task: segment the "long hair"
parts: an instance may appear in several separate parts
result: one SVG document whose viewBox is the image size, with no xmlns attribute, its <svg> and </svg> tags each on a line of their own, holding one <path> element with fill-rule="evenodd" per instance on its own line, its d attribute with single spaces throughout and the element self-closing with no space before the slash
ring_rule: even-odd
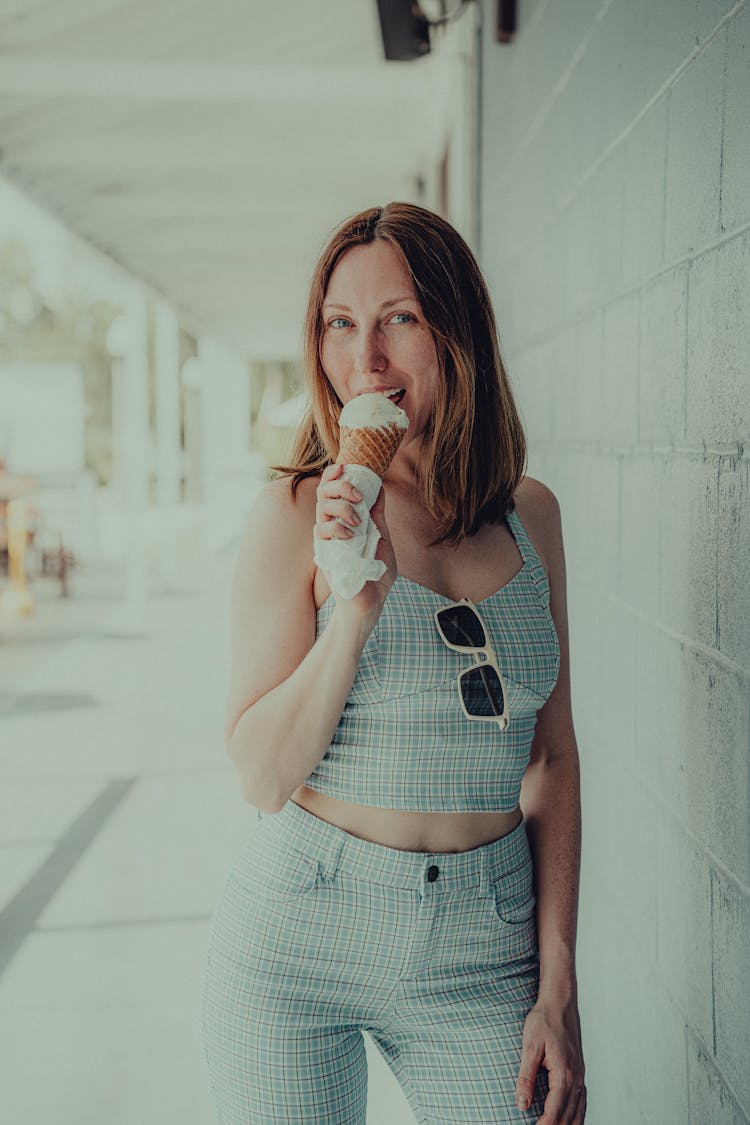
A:
<svg viewBox="0 0 750 1125">
<path fill-rule="evenodd" d="M 417 468 L 417 493 L 438 524 L 438 535 L 431 545 L 447 542 L 456 545 L 487 522 L 500 522 L 514 506 L 512 496 L 524 474 L 527 452 L 525 436 L 499 349 L 496 326 L 488 290 L 473 254 L 459 233 L 439 215 L 411 203 L 393 202 L 385 206 L 368 209 L 346 220 L 330 239 L 313 273 L 304 325 L 304 367 L 311 407 L 301 423 L 291 452 L 290 465 L 272 467 L 281 474 L 292 475 L 292 496 L 304 478 L 317 475 L 336 460 L 339 442 L 339 417 L 342 406 L 321 365 L 320 350 L 323 328 L 322 306 L 334 268 L 347 249 L 381 239 L 392 246 L 413 284 L 422 312 L 435 340 L 440 375 L 433 412 L 422 436 L 423 455 Z"/>
</svg>

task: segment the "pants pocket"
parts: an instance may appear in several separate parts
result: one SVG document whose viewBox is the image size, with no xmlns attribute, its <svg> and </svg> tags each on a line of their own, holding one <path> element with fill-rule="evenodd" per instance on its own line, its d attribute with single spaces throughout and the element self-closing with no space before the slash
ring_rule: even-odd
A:
<svg viewBox="0 0 750 1125">
<path fill-rule="evenodd" d="M 279 846 L 274 839 L 269 839 L 262 831 L 258 830 L 241 854 L 232 869 L 232 878 L 250 893 L 265 901 L 286 902 L 298 900 L 312 893 L 318 885 L 319 875 L 319 863 L 315 854 L 305 855 Z"/>
<path fill-rule="evenodd" d="M 497 946 L 497 957 L 499 962 L 511 962 L 534 957 L 538 954 L 538 947 L 535 910 L 536 901 L 533 890 L 533 869 L 530 861 L 521 868 L 513 872 L 504 873 L 492 882 L 489 903 L 496 930 Z"/>
<path fill-rule="evenodd" d="M 516 871 L 504 873 L 493 882 L 492 887 L 495 911 L 499 919 L 510 925 L 524 925 L 533 917 L 536 902 L 533 890 L 533 869 L 530 861 Z"/>
</svg>

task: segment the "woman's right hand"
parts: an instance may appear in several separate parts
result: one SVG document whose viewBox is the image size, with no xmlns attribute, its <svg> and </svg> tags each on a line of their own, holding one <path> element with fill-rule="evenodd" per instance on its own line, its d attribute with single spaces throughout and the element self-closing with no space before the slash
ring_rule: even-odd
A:
<svg viewBox="0 0 750 1125">
<path fill-rule="evenodd" d="M 397 575 L 397 562 L 385 518 L 385 494 L 382 486 L 370 514 L 381 536 L 378 542 L 375 557 L 385 564 L 386 570 L 380 579 L 366 582 L 361 591 L 351 599 L 336 598 L 337 611 L 353 615 L 359 623 L 367 623 L 371 629 L 377 621 L 388 593 Z M 317 492 L 315 535 L 318 539 L 352 538 L 351 527 L 359 526 L 354 506 L 363 498 L 350 482 L 343 478 L 344 465 L 337 463 L 323 470 Z"/>
</svg>

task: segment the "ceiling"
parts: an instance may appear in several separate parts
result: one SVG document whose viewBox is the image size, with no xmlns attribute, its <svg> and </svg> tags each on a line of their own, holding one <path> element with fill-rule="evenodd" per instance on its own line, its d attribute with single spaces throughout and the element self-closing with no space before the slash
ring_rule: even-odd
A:
<svg viewBox="0 0 750 1125">
<path fill-rule="evenodd" d="M 27 0 L 0 0 L 0 174 L 66 225 L 175 303 L 191 321 L 249 358 L 281 358 L 297 355 L 307 282 L 324 240 L 343 218 L 363 208 L 397 198 L 419 200 L 418 177 L 431 175 L 441 153 L 441 53 L 408 64 L 383 61 L 376 0 Z"/>
</svg>

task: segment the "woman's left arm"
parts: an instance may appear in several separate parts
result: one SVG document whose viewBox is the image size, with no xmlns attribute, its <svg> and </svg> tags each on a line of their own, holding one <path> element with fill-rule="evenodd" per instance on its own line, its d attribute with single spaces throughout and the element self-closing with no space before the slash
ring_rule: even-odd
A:
<svg viewBox="0 0 750 1125">
<path fill-rule="evenodd" d="M 540 956 L 540 983 L 537 1001 L 527 1018 L 524 1029 L 522 1055 L 517 1086 L 518 1105 L 524 1109 L 532 1100 L 538 1066 L 547 1068 L 550 1088 L 540 1125 L 583 1125 L 586 1103 L 575 959 L 581 841 L 581 817 L 578 750 L 573 725 L 571 702 L 565 564 L 559 504 L 552 491 L 536 480 L 529 498 L 530 515 L 527 522 L 535 536 L 548 567 L 550 591 L 550 609 L 560 644 L 560 665 L 557 683 L 538 715 L 530 760 L 521 787 L 521 802 L 533 860 L 537 926 Z"/>
</svg>

